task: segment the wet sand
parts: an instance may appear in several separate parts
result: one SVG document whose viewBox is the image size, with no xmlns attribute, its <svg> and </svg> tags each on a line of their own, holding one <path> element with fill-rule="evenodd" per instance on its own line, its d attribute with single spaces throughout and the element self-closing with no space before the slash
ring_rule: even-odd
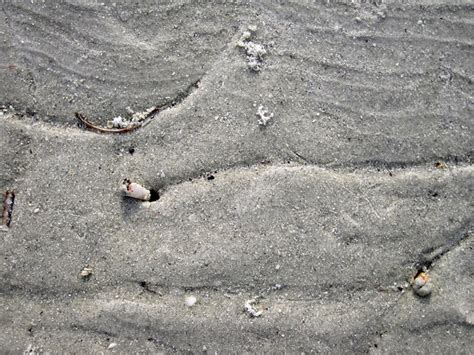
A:
<svg viewBox="0 0 474 355">
<path fill-rule="evenodd" d="M 0 191 L 15 190 L 15 203 L 10 227 L 1 229 L 0 340 L 2 352 L 198 352 L 437 353 L 468 353 L 473 343 L 472 131 L 473 5 L 439 3 L 420 5 L 343 4 L 314 1 L 211 2 L 172 1 L 140 5 L 66 1 L 59 4 L 2 3 L 1 38 Z M 80 112 L 102 127 L 113 118 L 163 105 L 168 107 L 148 118 L 145 126 L 126 134 L 102 134 L 82 127 L 73 113 Z M 125 177 L 159 192 L 159 200 L 145 203 L 124 197 L 118 188 Z M 410 279 L 425 267 L 434 288 L 428 298 L 417 297 L 410 286 Z M 257 297 L 258 318 L 245 311 L 245 303 Z M 260 106 L 273 115 L 264 126 L 257 115 Z M 187 296 L 195 296 L 198 302 L 189 308 L 185 302 Z M 92 272 L 87 278 L 80 275 L 87 266 Z"/>
</svg>

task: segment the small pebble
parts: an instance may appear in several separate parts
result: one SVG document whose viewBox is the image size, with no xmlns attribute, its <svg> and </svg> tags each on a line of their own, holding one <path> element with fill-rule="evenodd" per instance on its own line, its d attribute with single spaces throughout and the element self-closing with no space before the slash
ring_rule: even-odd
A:
<svg viewBox="0 0 474 355">
<path fill-rule="evenodd" d="M 197 298 L 194 296 L 188 296 L 185 298 L 185 302 L 186 306 L 191 307 L 195 305 L 197 301 Z"/>
<path fill-rule="evenodd" d="M 425 297 L 431 294 L 432 290 L 431 284 L 429 283 L 416 290 L 415 291 L 417 295 L 421 297 Z"/>
<path fill-rule="evenodd" d="M 110 343 L 107 349 L 110 350 L 116 347 L 117 345 L 117 343 Z"/>
<path fill-rule="evenodd" d="M 417 295 L 421 297 L 425 297 L 431 294 L 432 291 L 431 280 L 427 273 L 423 272 L 420 272 L 416 278 L 414 279 L 412 283 L 412 287 L 414 291 Z"/>
<path fill-rule="evenodd" d="M 93 273 L 93 269 L 87 266 L 80 272 L 80 274 L 81 278 L 85 280 L 89 279 Z"/>
<path fill-rule="evenodd" d="M 252 32 L 256 32 L 257 30 L 257 26 L 255 25 L 249 25 L 248 28 L 249 31 Z"/>
<path fill-rule="evenodd" d="M 35 214 L 39 213 L 40 209 L 38 208 L 37 208 L 33 210 L 34 215 Z"/>
</svg>

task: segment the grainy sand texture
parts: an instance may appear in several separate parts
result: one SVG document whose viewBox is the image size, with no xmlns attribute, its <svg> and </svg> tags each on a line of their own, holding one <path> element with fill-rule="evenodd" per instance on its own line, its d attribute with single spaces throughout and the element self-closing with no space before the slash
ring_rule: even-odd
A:
<svg viewBox="0 0 474 355">
<path fill-rule="evenodd" d="M 10 224 L 0 228 L 0 353 L 246 353 L 400 354 L 471 354 L 474 346 L 473 131 L 474 4 L 464 1 L 214 1 L 3 1 L 0 24 L 0 192 L 15 191 Z M 152 191 L 152 202 L 125 197 L 119 187 L 126 178 Z M 420 297 L 412 287 L 413 278 L 428 278 L 430 294 Z M 113 132 L 101 132 L 80 122 L 75 113 L 93 125 Z M 114 130 L 133 127 L 130 132 L 118 133 Z"/>
</svg>

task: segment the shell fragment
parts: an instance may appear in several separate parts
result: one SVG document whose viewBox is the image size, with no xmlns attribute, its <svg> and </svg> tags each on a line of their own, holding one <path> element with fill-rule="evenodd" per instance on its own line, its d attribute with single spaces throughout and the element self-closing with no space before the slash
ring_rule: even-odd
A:
<svg viewBox="0 0 474 355">
<path fill-rule="evenodd" d="M 140 184 L 132 182 L 131 181 L 130 179 L 125 179 L 122 184 L 121 189 L 123 191 L 126 196 L 136 199 L 145 201 L 149 201 L 151 196 L 151 192 L 147 189 L 140 185 Z"/>
<path fill-rule="evenodd" d="M 260 317 L 263 313 L 263 311 L 262 310 L 258 310 L 254 307 L 258 304 L 258 300 L 259 298 L 258 297 L 250 300 L 247 300 L 244 306 L 244 310 L 252 317 Z"/>
<path fill-rule="evenodd" d="M 425 272 L 421 272 L 413 279 L 412 286 L 413 289 L 416 294 L 421 297 L 425 297 L 431 294 L 432 291 L 431 280 L 427 273 Z"/>
<path fill-rule="evenodd" d="M 86 280 L 90 278 L 93 273 L 93 269 L 91 267 L 87 266 L 83 268 L 83 269 L 80 273 L 81 278 Z"/>
</svg>

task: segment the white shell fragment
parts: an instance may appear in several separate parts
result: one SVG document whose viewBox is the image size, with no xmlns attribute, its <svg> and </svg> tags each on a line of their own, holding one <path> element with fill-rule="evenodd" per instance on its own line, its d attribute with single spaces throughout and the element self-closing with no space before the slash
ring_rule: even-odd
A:
<svg viewBox="0 0 474 355">
<path fill-rule="evenodd" d="M 427 273 L 423 272 L 420 272 L 414 279 L 412 283 L 412 287 L 414 291 L 417 295 L 421 297 L 425 297 L 431 294 L 432 291 L 431 280 Z"/>
<path fill-rule="evenodd" d="M 244 310 L 252 317 L 260 317 L 263 313 L 263 311 L 261 310 L 257 310 L 254 306 L 258 304 L 258 297 L 257 297 L 250 300 L 247 300 L 244 306 Z"/>
<path fill-rule="evenodd" d="M 146 119 L 150 113 L 151 113 L 157 108 L 155 107 L 151 107 L 146 110 L 142 112 L 139 112 L 133 113 L 132 117 L 132 121 L 133 123 L 140 122 Z"/>
<path fill-rule="evenodd" d="M 110 343 L 107 349 L 110 350 L 116 347 L 117 345 L 118 344 L 113 342 L 111 343 Z"/>
<path fill-rule="evenodd" d="M 256 72 L 261 71 L 263 64 L 263 58 L 267 52 L 263 45 L 255 43 L 250 41 L 252 34 L 256 32 L 257 28 L 256 26 L 248 26 L 249 30 L 243 32 L 240 38 L 237 42 L 236 46 L 244 49 L 246 53 L 247 57 L 247 64 L 250 69 Z"/>
<path fill-rule="evenodd" d="M 266 126 L 268 123 L 273 117 L 273 113 L 270 113 L 266 108 L 261 105 L 258 107 L 257 114 L 258 118 L 259 116 L 258 124 L 262 126 Z"/>
<path fill-rule="evenodd" d="M 247 42 L 251 37 L 252 33 L 248 31 L 244 31 L 241 36 L 237 43 L 237 46 L 243 48 L 245 48 L 246 44 L 246 40 Z"/>
<path fill-rule="evenodd" d="M 255 25 L 249 25 L 248 28 L 249 31 L 252 32 L 256 32 L 257 30 L 257 26 Z"/>
<path fill-rule="evenodd" d="M 110 128 L 115 128 L 120 129 L 132 127 L 136 126 L 140 126 L 142 123 L 155 108 L 156 107 L 152 107 L 146 110 L 147 111 L 134 113 L 133 112 L 131 120 L 127 119 L 124 118 L 120 116 L 114 117 L 111 121 L 107 121 L 107 127 Z"/>
<path fill-rule="evenodd" d="M 251 57 L 256 58 L 261 60 L 266 53 L 267 53 L 265 48 L 261 44 L 257 44 L 253 42 L 247 42 L 245 46 L 246 52 L 249 57 Z"/>
<path fill-rule="evenodd" d="M 197 299 L 196 297 L 191 295 L 192 296 L 187 296 L 185 299 L 185 303 L 187 307 L 191 307 L 195 305 L 197 303 Z"/>
<path fill-rule="evenodd" d="M 84 267 L 84 269 L 80 272 L 80 276 L 85 279 L 89 278 L 92 274 L 93 273 L 93 269 L 89 267 Z"/>
<path fill-rule="evenodd" d="M 147 189 L 137 183 L 131 182 L 131 180 L 127 179 L 125 179 L 122 184 L 121 189 L 124 193 L 127 196 L 136 199 L 146 201 L 150 200 L 151 194 L 150 190 Z"/>
<path fill-rule="evenodd" d="M 125 119 L 120 116 L 119 116 L 112 118 L 112 121 L 108 121 L 107 123 L 107 127 L 110 128 L 125 128 L 129 126 L 130 124 L 130 122 L 125 120 Z"/>
</svg>

